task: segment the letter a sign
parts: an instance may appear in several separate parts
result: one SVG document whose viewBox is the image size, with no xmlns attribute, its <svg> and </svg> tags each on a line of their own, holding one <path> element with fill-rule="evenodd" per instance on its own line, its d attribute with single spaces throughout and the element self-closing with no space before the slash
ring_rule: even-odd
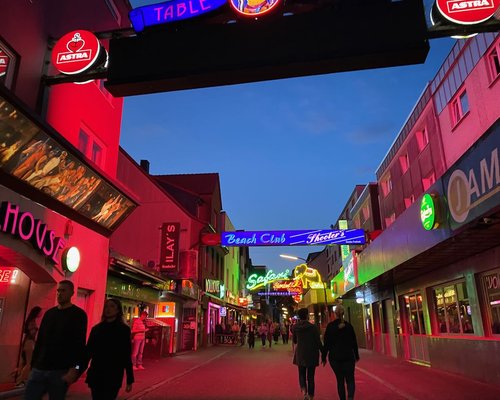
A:
<svg viewBox="0 0 500 400">
<path fill-rule="evenodd" d="M 85 30 L 77 30 L 68 33 L 59 39 L 55 45 L 52 52 L 52 63 L 59 72 L 68 75 L 73 75 L 81 73 L 91 68 L 96 62 L 99 57 L 101 46 L 99 41 L 93 33 Z"/>
<path fill-rule="evenodd" d="M 439 11 L 445 18 L 454 23 L 462 25 L 472 25 L 481 23 L 491 18 L 500 7 L 500 0 L 436 0 L 436 4 Z"/>
</svg>

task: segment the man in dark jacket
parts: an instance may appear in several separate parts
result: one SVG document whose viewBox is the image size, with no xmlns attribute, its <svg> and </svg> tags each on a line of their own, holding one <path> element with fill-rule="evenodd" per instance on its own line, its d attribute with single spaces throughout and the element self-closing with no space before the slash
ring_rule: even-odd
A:
<svg viewBox="0 0 500 400">
<path fill-rule="evenodd" d="M 298 366 L 299 376 L 299 384 L 305 400 L 313 399 L 315 390 L 315 372 L 316 368 L 319 364 L 320 353 L 322 350 L 322 345 L 318 328 L 314 325 L 307 321 L 308 315 L 308 309 L 304 308 L 298 311 L 299 320 L 295 325 L 293 331 L 293 342 L 296 346 L 293 363 Z"/>
<path fill-rule="evenodd" d="M 350 400 L 354 399 L 355 387 L 354 373 L 355 369 L 355 362 L 359 361 L 359 356 L 356 336 L 353 328 L 351 324 L 344 320 L 344 309 L 342 305 L 337 305 L 335 311 L 337 319 L 327 325 L 324 337 L 324 346 L 322 356 L 322 362 L 324 366 L 328 355 L 329 362 L 336 376 L 337 382 L 338 393 L 340 400 L 346 400 L 345 384 L 347 384 L 347 398 Z"/>
</svg>

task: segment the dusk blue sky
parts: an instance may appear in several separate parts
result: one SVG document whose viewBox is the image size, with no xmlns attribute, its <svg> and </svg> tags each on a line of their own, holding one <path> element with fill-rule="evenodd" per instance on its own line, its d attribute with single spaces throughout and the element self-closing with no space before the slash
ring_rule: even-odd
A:
<svg viewBox="0 0 500 400">
<path fill-rule="evenodd" d="M 355 185 L 374 181 L 376 170 L 428 81 L 433 78 L 454 42 L 450 39 L 431 40 L 431 50 L 424 65 L 351 72 L 230 86 L 130 97 L 125 100 L 121 144 L 135 160 L 148 159 L 151 163 L 151 174 L 219 172 L 220 176 L 223 206 L 237 229 L 263 230 L 327 228 L 336 221 Z M 293 263 L 279 258 L 280 253 L 294 254 L 305 258 L 309 252 L 320 251 L 322 247 L 290 247 L 286 248 L 252 248 L 251 257 L 254 264 L 264 264 L 276 270 L 294 267 Z"/>
</svg>

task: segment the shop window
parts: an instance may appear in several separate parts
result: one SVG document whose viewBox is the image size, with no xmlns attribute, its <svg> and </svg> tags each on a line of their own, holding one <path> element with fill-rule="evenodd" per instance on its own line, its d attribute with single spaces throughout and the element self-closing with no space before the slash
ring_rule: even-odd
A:
<svg viewBox="0 0 500 400">
<path fill-rule="evenodd" d="M 500 335 L 500 269 L 498 269 L 484 274 L 481 279 L 484 291 L 489 320 L 490 334 L 496 335 Z"/>
<path fill-rule="evenodd" d="M 15 74 L 19 57 L 7 44 L 0 39 L 0 84 L 12 90 Z"/>
<path fill-rule="evenodd" d="M 500 57 L 499 59 L 500 50 L 499 52 L 500 44 L 499 46 L 494 48 L 489 54 L 488 57 L 488 61 L 490 73 L 490 81 L 492 82 L 497 79 L 500 74 Z"/>
<path fill-rule="evenodd" d="M 429 142 L 429 138 L 427 128 L 425 128 L 422 130 L 417 132 L 416 135 L 418 148 L 420 152 L 426 147 Z"/>
<path fill-rule="evenodd" d="M 456 126 L 461 120 L 469 111 L 469 103 L 467 93 L 464 89 L 463 91 L 452 100 L 451 104 L 452 120 L 453 126 Z"/>
<path fill-rule="evenodd" d="M 425 178 L 422 179 L 423 190 L 426 191 L 436 182 L 435 173 L 433 172 Z"/>
<path fill-rule="evenodd" d="M 465 281 L 460 282 L 438 287 L 433 289 L 436 315 L 438 322 L 438 328 L 440 333 L 451 334 L 470 334 L 474 333 L 471 316 L 471 310 Z"/>
<path fill-rule="evenodd" d="M 404 296 L 404 300 L 405 308 L 404 314 L 406 319 L 407 327 L 407 333 L 411 335 L 425 335 L 426 333 L 424 318 L 423 313 L 422 296 L 419 292 L 417 293 Z"/>
<path fill-rule="evenodd" d="M 405 174 L 409 168 L 409 157 L 407 153 L 399 157 L 399 161 L 401 169 L 402 174 Z"/>
</svg>

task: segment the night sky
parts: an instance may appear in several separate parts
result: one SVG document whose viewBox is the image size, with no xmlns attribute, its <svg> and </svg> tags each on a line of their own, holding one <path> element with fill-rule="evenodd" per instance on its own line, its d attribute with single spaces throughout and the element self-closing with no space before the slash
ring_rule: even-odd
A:
<svg viewBox="0 0 500 400">
<path fill-rule="evenodd" d="M 223 207 L 237 229 L 262 230 L 329 228 L 337 219 L 355 185 L 376 181 L 375 172 L 427 83 L 433 78 L 454 42 L 450 39 L 431 40 L 431 50 L 424 65 L 342 73 L 240 85 L 130 97 L 125 100 L 121 144 L 136 160 L 147 159 L 151 162 L 151 174 L 164 174 L 219 172 L 221 181 Z M 265 264 L 276 270 L 291 268 L 294 264 L 278 257 L 280 253 L 294 254 L 305 258 L 309 252 L 320 251 L 323 247 L 252 248 L 251 257 L 254 264 Z"/>
</svg>

